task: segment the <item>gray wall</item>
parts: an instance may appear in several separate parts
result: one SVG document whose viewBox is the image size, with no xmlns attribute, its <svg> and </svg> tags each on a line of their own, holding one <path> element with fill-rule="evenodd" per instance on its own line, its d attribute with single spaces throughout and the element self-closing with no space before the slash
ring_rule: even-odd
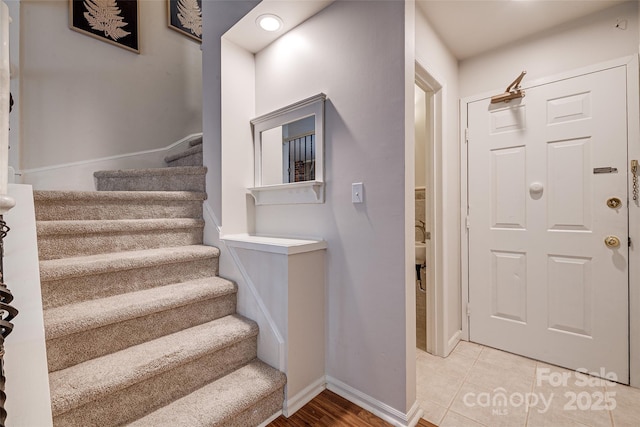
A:
<svg viewBox="0 0 640 427">
<path fill-rule="evenodd" d="M 321 92 L 326 93 L 326 203 L 316 205 L 257 206 L 255 212 L 255 230 L 257 234 L 324 238 L 328 242 L 327 259 L 327 375 L 403 412 L 413 403 L 412 391 L 407 391 L 407 355 L 405 239 L 405 3 L 392 1 L 368 2 L 339 1 L 333 4 L 276 41 L 256 55 L 256 115 L 260 115 Z M 365 203 L 359 205 L 351 204 L 351 186 L 352 182 L 364 182 Z M 413 181 L 409 192 L 413 200 Z"/>
<path fill-rule="evenodd" d="M 202 131 L 202 56 L 199 43 L 168 28 L 165 1 L 139 1 L 140 55 L 70 30 L 68 24 L 68 0 L 21 0 L 21 50 L 20 54 L 22 132 L 20 168 L 29 169 L 164 147 L 189 134 Z"/>
</svg>

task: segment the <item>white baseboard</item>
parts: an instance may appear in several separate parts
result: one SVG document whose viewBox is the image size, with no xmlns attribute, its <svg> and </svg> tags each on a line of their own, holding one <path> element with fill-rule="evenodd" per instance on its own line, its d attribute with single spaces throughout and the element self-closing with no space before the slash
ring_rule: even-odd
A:
<svg viewBox="0 0 640 427">
<path fill-rule="evenodd" d="M 447 348 L 445 350 L 445 357 L 449 355 L 453 350 L 461 339 L 462 338 L 463 330 L 459 330 L 448 340 L 447 344 Z"/>
<path fill-rule="evenodd" d="M 326 379 L 324 376 L 314 382 L 291 398 L 287 397 L 284 404 L 284 409 L 283 413 L 286 417 L 290 417 L 292 415 L 324 390 L 326 389 Z"/>
<path fill-rule="evenodd" d="M 408 413 L 404 413 L 372 397 L 367 395 L 356 389 L 328 375 L 326 378 L 327 383 L 326 388 L 333 392 L 367 410 L 384 420 L 398 427 L 412 427 L 416 425 L 423 414 L 422 410 L 415 401 Z"/>
<path fill-rule="evenodd" d="M 61 190 L 94 191 L 95 187 L 93 173 L 99 170 L 112 170 L 138 168 L 153 168 L 166 166 L 164 158 L 188 148 L 190 141 L 203 134 L 200 133 L 190 135 L 163 148 L 124 154 L 75 162 L 17 171 L 15 180 L 19 183 L 32 185 L 35 190 Z"/>
</svg>

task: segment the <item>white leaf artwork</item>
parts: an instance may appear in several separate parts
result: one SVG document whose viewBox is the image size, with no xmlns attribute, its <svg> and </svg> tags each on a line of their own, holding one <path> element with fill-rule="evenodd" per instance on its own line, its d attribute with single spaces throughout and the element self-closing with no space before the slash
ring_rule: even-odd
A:
<svg viewBox="0 0 640 427">
<path fill-rule="evenodd" d="M 84 5 L 88 11 L 84 15 L 91 28 L 98 31 L 103 31 L 105 36 L 109 37 L 115 41 L 132 33 L 121 29 L 129 24 L 124 22 L 124 18 L 120 16 L 121 10 L 117 5 L 115 0 L 85 0 Z"/>
<path fill-rule="evenodd" d="M 184 28 L 190 30 L 195 35 L 199 37 L 202 35 L 202 14 L 201 9 L 196 0 L 179 0 L 177 4 L 178 13 L 177 14 L 179 21 Z"/>
</svg>

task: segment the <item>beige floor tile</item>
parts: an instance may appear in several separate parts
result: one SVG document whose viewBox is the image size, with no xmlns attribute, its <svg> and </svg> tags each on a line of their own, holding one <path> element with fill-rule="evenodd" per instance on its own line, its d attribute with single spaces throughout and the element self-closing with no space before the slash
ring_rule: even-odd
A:
<svg viewBox="0 0 640 427">
<path fill-rule="evenodd" d="M 534 409 L 530 409 L 527 422 L 527 427 L 588 427 L 588 426 L 566 417 L 556 412 L 544 413 L 539 412 Z"/>
<path fill-rule="evenodd" d="M 532 390 L 534 379 L 535 368 L 527 365 L 512 365 L 500 366 L 481 360 L 477 360 L 466 379 L 467 382 L 475 384 L 479 386 L 488 387 L 492 389 L 499 388 L 505 388 L 509 393 L 516 392 L 520 392 L 524 393 Z"/>
<path fill-rule="evenodd" d="M 536 365 L 536 361 L 531 359 L 510 353 L 488 347 L 483 347 L 478 359 L 497 365 L 501 367 L 518 369 L 523 368 L 533 369 Z"/>
<path fill-rule="evenodd" d="M 611 393 L 614 393 L 613 397 L 616 401 L 616 405 L 615 409 L 611 411 L 613 416 L 614 426 L 640 426 L 640 390 L 619 384 L 611 385 L 606 386 L 606 390 Z"/>
<path fill-rule="evenodd" d="M 474 343 L 466 341 L 460 341 L 452 352 L 452 354 L 458 354 L 475 359 L 477 359 L 483 348 L 481 345 Z"/>
<path fill-rule="evenodd" d="M 573 371 L 468 342 L 461 341 L 448 358 L 440 358 L 419 350 L 416 357 L 418 384 L 417 396 L 427 420 L 442 427 L 499 427 L 503 426 L 510 427 L 524 426 L 526 421 L 528 427 L 611 427 L 640 427 L 640 390 L 618 384 L 614 385 L 589 376 L 587 382 Z M 536 408 L 530 408 L 528 415 L 524 407 L 507 409 L 507 414 L 499 415 L 491 410 L 497 408 L 464 405 L 463 397 L 468 393 L 488 393 L 492 396 L 502 391 L 507 394 L 531 392 L 544 395 L 545 400 L 551 399 L 551 405 L 546 413 L 539 413 Z M 595 406 L 607 392 L 616 393 L 607 397 L 615 399 L 616 407 L 613 411 L 599 410 Z M 572 396 L 582 395 L 582 404 L 587 406 L 581 410 L 578 402 L 572 400 Z"/>
<path fill-rule="evenodd" d="M 640 426 L 640 418 L 634 417 L 631 413 L 627 412 L 613 412 L 613 425 L 616 427 L 636 427 Z"/>
<path fill-rule="evenodd" d="M 472 358 L 457 354 L 450 354 L 447 358 L 442 358 L 438 356 L 434 356 L 425 352 L 419 351 L 416 358 L 416 366 L 418 378 L 424 375 L 428 376 L 433 373 L 437 373 L 448 376 L 454 379 L 464 379 L 476 361 Z"/>
<path fill-rule="evenodd" d="M 557 416 L 561 416 L 586 425 L 601 427 L 609 427 L 612 425 L 611 418 L 604 396 L 605 388 L 600 386 L 586 386 L 582 387 L 571 381 L 566 387 L 560 386 L 555 386 L 545 383 L 534 388 L 534 393 L 539 394 L 543 394 L 547 400 L 551 399 L 551 405 L 547 415 L 550 417 Z"/>
<path fill-rule="evenodd" d="M 418 399 L 418 402 L 421 408 L 424 412 L 423 418 L 432 423 L 439 426 L 447 411 L 447 408 L 431 401 L 427 400 L 422 400 Z"/>
<path fill-rule="evenodd" d="M 439 427 L 484 427 L 484 425 L 463 416 L 452 411 L 447 412 Z"/>
<path fill-rule="evenodd" d="M 537 386 L 555 386 L 559 385 L 568 387 L 575 386 L 580 386 L 583 388 L 592 388 L 599 389 L 607 384 L 615 384 L 604 379 L 587 375 L 583 373 L 552 365 L 542 362 L 538 362 L 536 368 L 536 376 L 535 381 Z"/>
<path fill-rule="evenodd" d="M 417 381 L 417 398 L 420 402 L 424 400 L 433 402 L 446 408 L 449 406 L 463 382 L 463 378 L 453 378 L 445 374 L 433 372 L 423 376 L 418 376 Z"/>
<path fill-rule="evenodd" d="M 522 396 L 520 392 L 505 392 L 486 385 L 482 386 L 465 382 L 451 404 L 450 409 L 457 413 L 482 424 L 493 427 L 517 427 L 525 425 L 527 413 L 525 404 L 516 403 L 512 405 L 499 399 L 493 399 L 498 395 L 503 395 L 506 399 L 510 399 L 513 394 L 517 393 Z M 519 402 L 517 399 L 513 402 Z"/>
</svg>

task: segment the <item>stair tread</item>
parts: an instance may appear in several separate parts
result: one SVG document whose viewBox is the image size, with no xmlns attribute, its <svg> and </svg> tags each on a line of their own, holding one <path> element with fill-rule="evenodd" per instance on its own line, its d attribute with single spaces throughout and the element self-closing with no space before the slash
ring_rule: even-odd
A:
<svg viewBox="0 0 640 427">
<path fill-rule="evenodd" d="M 203 166 L 181 166 L 177 167 L 164 167 L 156 168 L 136 169 L 114 170 L 98 171 L 94 172 L 94 178 L 117 177 L 132 177 L 156 175 L 156 176 L 171 175 L 204 175 L 208 169 Z"/>
<path fill-rule="evenodd" d="M 286 381 L 285 374 L 256 359 L 248 364 L 209 384 L 153 412 L 129 425 L 138 427 L 168 425 L 187 425 L 191 427 L 209 427 L 226 420 L 231 420 L 234 416 L 249 408 L 258 401 L 283 387 Z"/>
<path fill-rule="evenodd" d="M 133 385 L 203 356 L 257 335 L 258 329 L 256 323 L 239 315 L 231 315 L 153 340 L 58 371 L 49 373 L 53 416 L 55 416 Z"/>
<path fill-rule="evenodd" d="M 122 232 L 130 232 L 189 228 L 204 227 L 204 220 L 195 218 L 153 218 L 151 219 L 132 219 L 110 220 L 72 220 L 36 221 L 37 234 L 40 237 L 52 235 L 71 234 L 88 234 Z"/>
<path fill-rule="evenodd" d="M 45 281 L 65 279 L 87 275 L 104 273 L 110 271 L 120 271 L 166 264 L 183 262 L 193 260 L 218 257 L 220 253 L 218 248 L 202 245 L 189 245 L 191 246 L 167 247 L 92 255 L 40 261 L 40 273 L 41 281 Z"/>
<path fill-rule="evenodd" d="M 51 202 L 62 201 L 66 202 L 75 201 L 126 201 L 143 200 L 166 201 L 203 201 L 207 198 L 206 193 L 194 191 L 43 191 L 42 190 L 33 192 L 35 202 Z"/>
<path fill-rule="evenodd" d="M 45 335 L 47 339 L 53 339 L 152 314 L 204 300 L 211 299 L 231 294 L 237 291 L 235 284 L 225 279 L 213 276 L 124 294 L 72 304 L 44 310 Z"/>
<path fill-rule="evenodd" d="M 195 145 L 181 152 L 171 155 L 166 156 L 163 160 L 167 163 L 189 156 L 196 154 L 202 153 L 203 149 L 201 144 L 197 145 Z"/>
</svg>

